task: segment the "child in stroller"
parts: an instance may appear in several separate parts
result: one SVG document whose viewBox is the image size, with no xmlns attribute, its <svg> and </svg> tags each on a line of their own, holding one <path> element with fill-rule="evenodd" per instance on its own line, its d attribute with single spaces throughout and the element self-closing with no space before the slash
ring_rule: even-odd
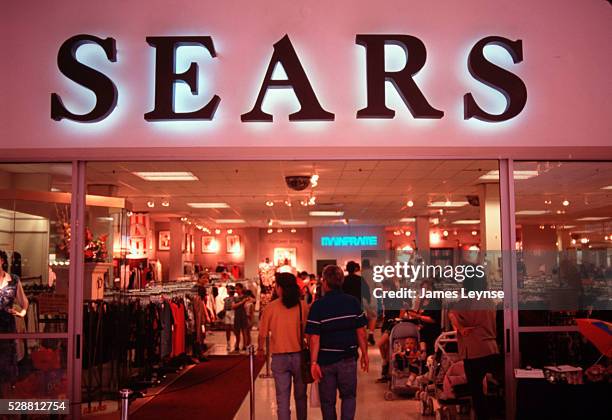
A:
<svg viewBox="0 0 612 420">
<path fill-rule="evenodd" d="M 389 389 L 385 392 L 384 397 L 387 400 L 393 400 L 396 394 L 413 395 L 420 389 L 417 383 L 417 377 L 425 371 L 426 352 L 419 347 L 419 333 L 418 326 L 409 320 L 404 320 L 397 323 L 391 331 L 390 339 L 389 359 L 391 363 Z"/>
</svg>

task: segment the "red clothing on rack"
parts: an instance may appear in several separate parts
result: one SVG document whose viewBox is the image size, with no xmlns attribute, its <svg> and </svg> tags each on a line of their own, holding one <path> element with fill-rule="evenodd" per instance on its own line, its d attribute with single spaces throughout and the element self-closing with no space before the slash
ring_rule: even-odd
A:
<svg viewBox="0 0 612 420">
<path fill-rule="evenodd" d="M 172 351 L 171 355 L 174 357 L 178 356 L 181 354 L 185 353 L 185 307 L 183 303 L 175 303 L 171 301 L 170 304 L 171 309 L 174 320 L 174 327 L 172 335 Z"/>
</svg>

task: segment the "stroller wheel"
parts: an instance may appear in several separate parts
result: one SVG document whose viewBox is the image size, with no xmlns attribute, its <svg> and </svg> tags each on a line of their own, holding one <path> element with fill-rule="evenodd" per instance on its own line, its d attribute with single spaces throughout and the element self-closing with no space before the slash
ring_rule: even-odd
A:
<svg viewBox="0 0 612 420">
<path fill-rule="evenodd" d="M 395 396 L 393 392 L 389 390 L 386 390 L 384 394 L 384 398 L 386 401 L 390 401 L 394 400 Z"/>
</svg>

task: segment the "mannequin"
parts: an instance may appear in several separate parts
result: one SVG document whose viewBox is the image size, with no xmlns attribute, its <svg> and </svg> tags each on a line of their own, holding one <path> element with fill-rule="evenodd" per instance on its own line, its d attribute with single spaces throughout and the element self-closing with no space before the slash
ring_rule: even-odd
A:
<svg viewBox="0 0 612 420">
<path fill-rule="evenodd" d="M 11 275 L 7 272 L 8 268 L 8 257 L 6 253 L 0 250 L 0 333 L 16 333 L 16 324 L 15 317 L 23 318 L 26 314 L 28 306 L 28 300 L 24 292 L 19 279 L 16 275 Z M 8 392 L 13 382 L 17 376 L 17 359 L 16 344 L 15 340 L 0 340 L 0 396 L 4 398 L 8 398 Z"/>
</svg>

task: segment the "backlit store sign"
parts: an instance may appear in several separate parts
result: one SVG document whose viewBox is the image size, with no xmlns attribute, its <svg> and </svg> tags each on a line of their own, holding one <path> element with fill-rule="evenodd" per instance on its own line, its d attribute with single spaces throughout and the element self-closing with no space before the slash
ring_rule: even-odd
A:
<svg viewBox="0 0 612 420">
<path fill-rule="evenodd" d="M 441 119 L 445 113 L 431 105 L 413 78 L 424 66 L 426 61 L 426 48 L 424 43 L 414 36 L 393 34 L 357 34 L 355 42 L 366 49 L 366 72 L 367 106 L 356 112 L 356 118 L 368 118 L 387 119 L 394 118 L 396 112 L 385 105 L 385 82 L 390 81 L 415 119 Z M 212 36 L 160 36 L 146 38 L 147 43 L 156 50 L 155 69 L 155 97 L 153 110 L 144 114 L 145 121 L 190 120 L 212 120 L 221 101 L 219 96 L 215 94 L 203 108 L 187 112 L 175 112 L 174 85 L 179 82 L 185 83 L 194 95 L 198 95 L 198 64 L 192 61 L 187 70 L 181 73 L 176 73 L 176 50 L 181 46 L 202 46 L 212 58 L 217 57 Z M 67 109 L 59 95 L 54 92 L 51 96 L 51 118 L 57 121 L 64 119 L 85 123 L 93 123 L 101 121 L 108 117 L 116 107 L 119 93 L 115 84 L 108 76 L 78 61 L 76 55 L 78 49 L 85 44 L 94 44 L 100 46 L 110 62 L 117 62 L 116 40 L 111 37 L 104 39 L 91 35 L 82 34 L 69 38 L 60 47 L 57 60 L 59 70 L 69 79 L 92 91 L 97 98 L 92 110 L 85 114 L 76 114 Z M 273 88 L 291 89 L 300 103 L 300 110 L 289 115 L 289 121 L 333 121 L 336 116 L 321 105 L 289 37 L 285 36 L 275 44 L 270 61 L 253 108 L 240 116 L 242 122 L 273 122 L 273 116 L 262 111 L 262 104 L 267 91 Z M 524 108 L 527 98 L 526 86 L 518 76 L 492 63 L 485 58 L 484 48 L 489 45 L 497 45 L 507 51 L 515 64 L 523 61 L 522 40 L 513 41 L 499 36 L 489 36 L 478 41 L 470 51 L 467 62 L 468 71 L 477 80 L 502 93 L 506 99 L 506 108 L 501 114 L 491 114 L 481 108 L 470 93 L 464 94 L 464 119 L 476 119 L 488 122 L 499 122 L 508 120 L 518 115 Z M 385 71 L 385 45 L 394 45 L 402 47 L 407 57 L 405 66 L 397 71 Z M 280 63 L 288 76 L 284 80 L 272 79 L 274 70 Z"/>
<path fill-rule="evenodd" d="M 324 236 L 321 239 L 321 246 L 326 247 L 372 247 L 378 245 L 378 236 Z"/>
</svg>

